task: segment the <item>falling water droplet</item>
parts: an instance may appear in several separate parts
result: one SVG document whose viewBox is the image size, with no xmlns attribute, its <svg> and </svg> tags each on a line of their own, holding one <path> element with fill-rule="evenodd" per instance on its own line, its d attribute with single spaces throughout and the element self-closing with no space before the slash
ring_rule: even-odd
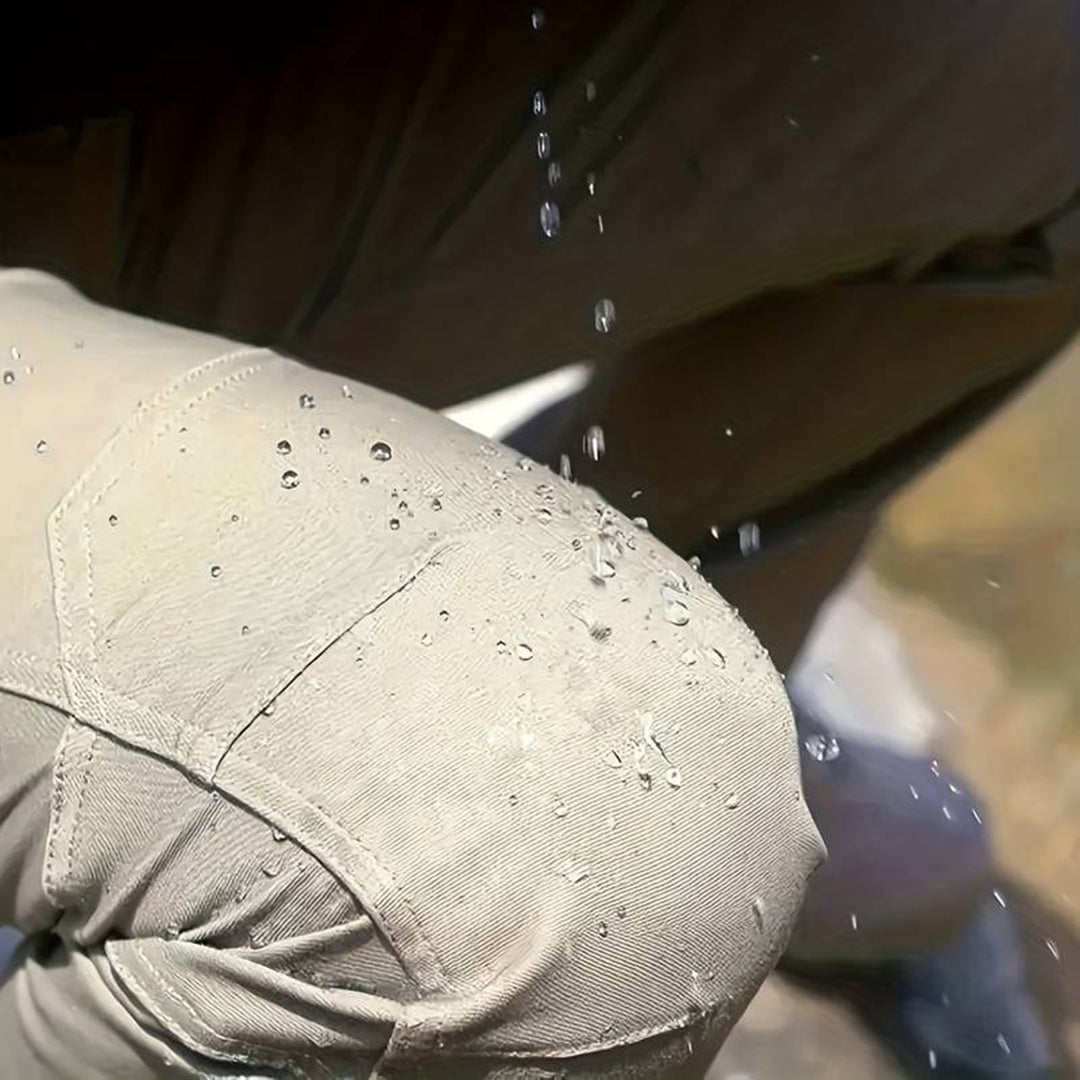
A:
<svg viewBox="0 0 1080 1080">
<path fill-rule="evenodd" d="M 587 429 L 583 437 L 583 450 L 592 461 L 599 461 L 605 452 L 605 439 L 603 427 L 594 424 Z"/>
<path fill-rule="evenodd" d="M 380 462 L 385 462 L 391 459 L 392 455 L 391 447 L 387 443 L 380 441 L 373 443 L 370 449 L 370 455 L 373 460 Z"/>
<path fill-rule="evenodd" d="M 533 114 L 536 116 L 542 116 L 546 115 L 548 107 L 545 93 L 541 89 L 534 92 L 532 102 Z"/>
<path fill-rule="evenodd" d="M 1012 1053 L 1010 1045 L 1004 1034 L 999 1032 L 996 1038 L 997 1045 L 999 1046 L 1005 1055 L 1010 1056 Z"/>
<path fill-rule="evenodd" d="M 546 14 L 544 10 L 538 7 L 532 9 L 530 20 L 531 25 L 534 30 L 539 30 L 543 28 L 546 22 Z"/>
<path fill-rule="evenodd" d="M 669 786 L 675 789 L 681 788 L 683 781 L 680 769 L 676 766 L 670 766 L 665 775 L 665 778 Z"/>
<path fill-rule="evenodd" d="M 739 545 L 741 554 L 745 557 L 757 552 L 761 546 L 759 525 L 754 522 L 748 522 L 740 525 L 738 531 Z"/>
<path fill-rule="evenodd" d="M 994 888 L 992 896 L 1003 909 L 1007 906 L 1006 900 L 1000 890 Z"/>
<path fill-rule="evenodd" d="M 560 163 L 557 161 L 551 161 L 548 166 L 547 171 L 547 181 L 550 187 L 556 187 L 561 181 L 562 176 Z"/>
<path fill-rule="evenodd" d="M 531 660 L 533 656 L 533 650 L 527 643 L 519 643 L 516 649 L 516 654 L 519 660 L 526 661 Z"/>
<path fill-rule="evenodd" d="M 928 1061 L 931 1070 L 937 1070 L 937 1052 L 932 1048 L 928 1050 Z"/>
<path fill-rule="evenodd" d="M 614 327 L 616 319 L 615 305 L 611 299 L 605 298 L 597 302 L 594 309 L 594 322 L 595 328 L 598 332 L 609 333 Z"/>
<path fill-rule="evenodd" d="M 536 141 L 536 148 L 537 156 L 542 160 L 547 160 L 551 152 L 551 142 L 550 133 L 546 131 L 541 131 L 537 134 Z"/>
<path fill-rule="evenodd" d="M 830 762 L 835 760 L 840 756 L 841 748 L 838 739 L 834 736 L 816 733 L 805 739 L 804 746 L 811 757 L 820 762 Z"/>
<path fill-rule="evenodd" d="M 543 234 L 548 238 L 553 238 L 559 234 L 561 226 L 561 218 L 559 207 L 554 202 L 546 201 L 541 204 L 540 211 L 540 223 Z"/>
<path fill-rule="evenodd" d="M 5 370 L 3 373 L 2 380 L 5 385 L 9 385 L 13 384 L 16 378 L 15 372 L 10 370 Z"/>
<path fill-rule="evenodd" d="M 850 915 L 850 921 L 853 932 L 858 930 L 858 917 L 856 913 L 852 912 Z"/>
<path fill-rule="evenodd" d="M 318 437 L 322 440 L 329 439 L 331 435 L 331 430 L 327 427 L 323 426 L 318 429 Z"/>
<path fill-rule="evenodd" d="M 696 572 L 701 572 L 702 561 L 700 557 L 696 555 L 692 555 L 688 560 L 688 565 Z"/>
<path fill-rule="evenodd" d="M 282 439 L 276 445 L 277 452 L 282 455 L 288 455 L 292 449 L 291 444 L 288 440 Z"/>
<path fill-rule="evenodd" d="M 46 440 L 40 438 L 35 445 L 35 449 L 38 454 L 43 454 L 47 452 L 48 448 L 48 444 Z"/>
<path fill-rule="evenodd" d="M 759 897 L 755 897 L 752 901 L 751 906 L 755 924 L 759 933 L 763 932 L 765 927 L 765 910 L 764 901 Z"/>
<path fill-rule="evenodd" d="M 563 453 L 560 456 L 560 475 L 565 481 L 573 481 L 573 474 L 569 454 Z"/>
<path fill-rule="evenodd" d="M 287 470 L 282 474 L 281 481 L 281 486 L 286 489 L 295 489 L 299 484 L 299 478 L 297 473 L 292 470 Z"/>
<path fill-rule="evenodd" d="M 597 229 L 599 234 L 603 235 L 605 231 L 605 226 L 604 219 L 602 213 L 598 213 L 596 216 Z"/>
<path fill-rule="evenodd" d="M 1046 946 L 1051 955 L 1055 960 L 1060 962 L 1061 956 L 1059 947 L 1053 939 L 1046 938 L 1045 941 Z"/>
<path fill-rule="evenodd" d="M 213 565 L 210 569 L 210 576 L 215 579 L 220 577 L 222 572 L 221 566 L 217 565 Z"/>
<path fill-rule="evenodd" d="M 710 526 L 710 533 L 713 539 L 718 541 L 721 537 L 721 530 L 718 524 L 714 524 Z"/>
<path fill-rule="evenodd" d="M 595 196 L 596 192 L 596 175 L 593 171 L 586 174 L 586 185 L 587 191 L 590 197 Z"/>
<path fill-rule="evenodd" d="M 301 408 L 308 409 L 314 408 L 315 404 L 314 396 L 309 393 L 303 393 L 299 395 L 299 404 Z"/>
<path fill-rule="evenodd" d="M 568 809 L 561 797 L 556 796 L 552 805 L 554 816 L 561 819 L 566 817 L 568 813 Z"/>
<path fill-rule="evenodd" d="M 596 94 L 596 85 L 594 81 L 588 80 L 585 84 L 585 97 L 587 101 L 591 101 L 595 100 Z"/>
<path fill-rule="evenodd" d="M 665 606 L 664 611 L 664 616 L 666 620 L 673 625 L 678 626 L 686 625 L 689 621 L 690 617 L 688 609 L 685 604 L 677 600 L 669 600 Z"/>
</svg>

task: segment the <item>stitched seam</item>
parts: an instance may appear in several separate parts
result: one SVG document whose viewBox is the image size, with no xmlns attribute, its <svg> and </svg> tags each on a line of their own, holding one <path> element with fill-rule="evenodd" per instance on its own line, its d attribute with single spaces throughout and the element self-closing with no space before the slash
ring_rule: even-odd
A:
<svg viewBox="0 0 1080 1080">
<path fill-rule="evenodd" d="M 432 964 L 443 981 L 449 985 L 451 981 L 424 927 L 423 922 L 396 876 L 375 851 L 343 826 L 338 820 L 313 804 L 306 796 L 277 774 L 267 770 L 234 747 L 230 751 L 230 755 L 239 758 L 254 772 L 271 779 L 306 805 L 331 822 L 352 842 L 364 852 L 374 864 L 390 881 L 413 920 L 427 955 L 428 962 Z M 379 904 L 368 898 L 360 902 L 364 906 L 368 906 L 377 914 L 390 941 L 399 952 L 405 952 Z"/>
</svg>

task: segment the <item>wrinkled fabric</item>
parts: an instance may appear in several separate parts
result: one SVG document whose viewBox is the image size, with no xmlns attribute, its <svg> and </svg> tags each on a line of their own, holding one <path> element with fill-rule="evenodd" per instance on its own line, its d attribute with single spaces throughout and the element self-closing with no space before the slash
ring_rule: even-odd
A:
<svg viewBox="0 0 1080 1080">
<path fill-rule="evenodd" d="M 13 359 L 0 391 L 11 509 L 0 538 L 0 729 L 13 834 L 0 831 L 0 881 L 30 881 L 22 901 L 0 900 L 25 931 L 38 931 L 2 987 L 3 1028 L 22 1076 L 96 1075 L 363 1076 L 374 1071 L 523 1078 L 556 1066 L 571 1076 L 629 1075 L 631 1059 L 691 1077 L 734 1022 L 784 947 L 821 844 L 801 794 L 791 710 L 769 658 L 730 608 L 684 562 L 593 494 L 412 404 L 273 354 L 96 308 L 44 274 L 11 271 L 0 276 L 0 325 Z M 48 1015 L 74 1008 L 86 1022 L 42 1034 Z"/>
</svg>

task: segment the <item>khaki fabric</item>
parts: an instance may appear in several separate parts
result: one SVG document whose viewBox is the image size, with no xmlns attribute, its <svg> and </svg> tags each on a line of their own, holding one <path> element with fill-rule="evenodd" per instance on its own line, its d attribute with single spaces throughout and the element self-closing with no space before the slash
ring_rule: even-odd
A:
<svg viewBox="0 0 1080 1080">
<path fill-rule="evenodd" d="M 30 943 L 0 992 L 1 1076 L 489 1076 L 697 1075 L 782 951 L 822 846 L 802 797 L 791 711 L 770 660 L 728 605 L 681 560 L 593 494 L 408 402 L 270 353 L 100 309 L 45 274 L 0 273 L 0 368 L 0 441 L 8 477 L 0 549 L 1 915 L 34 932 L 52 924 L 56 936 Z"/>
</svg>

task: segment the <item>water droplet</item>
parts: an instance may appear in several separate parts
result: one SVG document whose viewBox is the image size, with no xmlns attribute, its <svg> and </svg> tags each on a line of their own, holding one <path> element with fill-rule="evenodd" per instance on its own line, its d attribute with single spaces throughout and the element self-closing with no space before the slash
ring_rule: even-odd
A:
<svg viewBox="0 0 1080 1080">
<path fill-rule="evenodd" d="M 321 439 L 329 439 L 331 435 L 331 430 L 327 427 L 323 426 L 318 429 L 318 437 Z"/>
<path fill-rule="evenodd" d="M 210 576 L 215 579 L 220 577 L 222 572 L 221 566 L 217 565 L 213 565 L 210 569 Z"/>
<path fill-rule="evenodd" d="M 276 827 L 272 827 L 272 836 L 275 842 L 283 842 L 286 838 L 286 833 Z"/>
<path fill-rule="evenodd" d="M 547 114 L 548 107 L 545 93 L 541 89 L 534 92 L 532 103 L 533 115 L 538 116 L 543 116 Z"/>
<path fill-rule="evenodd" d="M 275 877 L 282 871 L 282 865 L 280 861 L 276 860 L 273 860 L 262 867 L 262 873 L 267 877 Z"/>
<path fill-rule="evenodd" d="M 615 305 L 611 299 L 605 298 L 597 302 L 594 309 L 594 322 L 595 328 L 598 332 L 609 333 L 614 327 L 616 319 Z"/>
<path fill-rule="evenodd" d="M 385 462 L 391 459 L 392 455 L 392 449 L 386 442 L 378 441 L 372 444 L 369 452 L 372 459 L 379 462 Z"/>
<path fill-rule="evenodd" d="M 597 227 L 599 235 L 603 235 L 605 231 L 605 225 L 603 215 L 602 213 L 597 213 L 596 218 Z"/>
<path fill-rule="evenodd" d="M 604 556 L 602 549 L 598 543 L 595 553 L 595 563 L 593 572 L 596 579 L 605 580 L 615 577 L 616 569 L 614 565 L 609 559 Z"/>
<path fill-rule="evenodd" d="M 118 523 L 118 517 L 114 514 L 109 514 L 108 521 L 109 525 L 115 527 Z"/>
<path fill-rule="evenodd" d="M 21 358 L 21 353 L 17 346 L 12 345 L 10 349 L 10 354 L 13 362 L 18 363 Z"/>
<path fill-rule="evenodd" d="M 389 528 L 395 531 L 400 528 L 400 520 L 396 518 L 391 518 L 389 521 Z"/>
<path fill-rule="evenodd" d="M 681 788 L 683 782 L 682 778 L 681 771 L 677 766 L 670 766 L 665 775 L 665 778 L 669 786 L 675 789 Z"/>
<path fill-rule="evenodd" d="M 353 393 L 351 387 L 347 384 L 342 384 L 341 391 L 343 398 L 349 399 L 353 397 Z"/>
<path fill-rule="evenodd" d="M 914 786 L 909 784 L 909 790 L 914 801 L 918 801 L 920 798 L 919 792 L 917 790 Z"/>
<path fill-rule="evenodd" d="M 681 662 L 686 666 L 692 666 L 697 663 L 698 656 L 695 650 L 691 649 L 686 649 L 681 656 Z"/>
<path fill-rule="evenodd" d="M 571 857 L 565 860 L 560 867 L 560 873 L 570 882 L 576 884 L 587 879 L 590 873 L 589 868 L 579 861 Z"/>
<path fill-rule="evenodd" d="M 551 140 L 549 132 L 545 131 L 541 131 L 537 134 L 536 143 L 536 150 L 538 157 L 542 160 L 548 160 L 551 150 Z"/>
<path fill-rule="evenodd" d="M 290 454 L 292 449 L 291 444 L 288 440 L 282 439 L 276 445 L 276 449 L 279 454 L 284 455 Z"/>
<path fill-rule="evenodd" d="M 685 604 L 677 600 L 671 600 L 665 605 L 664 614 L 666 621 L 676 626 L 681 626 L 685 625 L 689 622 L 690 616 L 689 611 Z"/>
<path fill-rule="evenodd" d="M 561 226 L 561 218 L 559 207 L 554 202 L 544 201 L 540 208 L 540 224 L 542 231 L 546 237 L 553 238 L 559 234 Z"/>
<path fill-rule="evenodd" d="M 733 430 L 731 427 L 727 427 L 723 430 L 726 437 L 733 437 Z"/>
<path fill-rule="evenodd" d="M 165 936 L 167 940 L 177 940 L 182 932 L 180 927 L 175 924 L 170 924 L 166 927 Z"/>
<path fill-rule="evenodd" d="M 531 25 L 534 30 L 539 30 L 543 28 L 546 22 L 546 12 L 542 9 L 537 7 L 532 9 L 530 20 Z"/>
<path fill-rule="evenodd" d="M 262 714 L 268 717 L 273 716 L 276 711 L 276 702 L 271 701 L 262 709 Z"/>
<path fill-rule="evenodd" d="M 850 915 L 850 921 L 853 932 L 858 930 L 858 917 L 856 913 L 852 912 Z"/>
<path fill-rule="evenodd" d="M 281 481 L 281 486 L 286 489 L 295 489 L 299 484 L 299 478 L 297 473 L 292 470 L 287 470 L 282 474 Z"/>
<path fill-rule="evenodd" d="M 599 425 L 591 425 L 586 431 L 583 437 L 583 449 L 589 458 L 595 462 L 600 460 L 605 452 L 605 438 L 603 428 Z"/>
<path fill-rule="evenodd" d="M 728 795 L 725 804 L 726 808 L 731 809 L 737 809 L 740 803 L 740 799 L 737 793 L 733 792 Z"/>
<path fill-rule="evenodd" d="M 600 937 L 605 938 L 609 935 L 609 925 L 605 922 L 601 921 L 598 925 L 598 932 Z"/>
<path fill-rule="evenodd" d="M 595 100 L 596 94 L 596 85 L 594 81 L 588 80 L 585 84 L 585 97 L 587 101 L 591 101 Z"/>
<path fill-rule="evenodd" d="M 519 660 L 526 661 L 531 660 L 533 656 L 533 650 L 527 643 L 519 643 L 516 649 L 516 654 Z"/>
<path fill-rule="evenodd" d="M 616 916 L 621 919 L 626 917 L 627 911 L 626 905 L 621 904 L 616 907 L 615 912 Z"/>
<path fill-rule="evenodd" d="M 496 643 L 496 649 L 498 653 L 502 654 L 507 651 L 507 643 L 503 640 L 498 640 Z"/>
<path fill-rule="evenodd" d="M 41 454 L 47 453 L 48 445 L 47 441 L 43 439 L 39 439 L 35 445 L 36 453 Z"/>
<path fill-rule="evenodd" d="M 359 481 L 362 486 L 367 486 L 370 482 L 369 478 L 365 475 L 361 475 Z"/>
<path fill-rule="evenodd" d="M 508 799 L 509 803 L 512 807 L 516 807 L 519 802 L 518 796 L 515 794 L 511 794 Z"/>
<path fill-rule="evenodd" d="M 983 820 L 977 809 L 971 806 L 970 811 L 972 816 L 976 823 L 981 825 L 983 822 Z"/>
<path fill-rule="evenodd" d="M 529 459 L 525 457 L 522 457 L 517 460 L 517 467 L 522 471 L 531 471 L 533 467 L 533 462 Z"/>
<path fill-rule="evenodd" d="M 1004 1034 L 999 1032 L 996 1037 L 997 1044 L 1006 1056 L 1011 1056 L 1011 1048 Z"/>
<path fill-rule="evenodd" d="M 436 496 L 432 498 L 431 502 L 431 506 L 432 510 L 437 512 L 441 511 L 443 507 L 440 498 Z"/>
<path fill-rule="evenodd" d="M 573 474 L 569 454 L 563 453 L 560 456 L 560 475 L 565 481 L 573 481 Z"/>
<path fill-rule="evenodd" d="M 250 626 L 246 624 L 241 626 L 241 635 L 246 636 L 250 634 L 251 630 Z"/>
<path fill-rule="evenodd" d="M 745 557 L 757 552 L 761 545 L 759 525 L 753 521 L 739 525 L 738 533 L 740 552 Z"/>
<path fill-rule="evenodd" d="M 8 370 L 4 370 L 2 378 L 4 385 L 9 385 L 13 384 L 16 378 L 14 371 Z"/>
<path fill-rule="evenodd" d="M 937 1055 L 935 1050 L 931 1048 L 928 1051 L 928 1061 L 931 1070 L 937 1070 Z"/>
<path fill-rule="evenodd" d="M 718 541 L 721 537 L 721 530 L 718 524 L 714 524 L 710 526 L 710 533 L 713 539 Z"/>
<path fill-rule="evenodd" d="M 604 762 L 609 768 L 618 769 L 622 767 L 622 759 L 618 752 L 613 749 L 609 749 L 604 756 Z"/>
<path fill-rule="evenodd" d="M 568 813 L 568 809 L 561 797 L 556 796 L 553 802 L 553 812 L 555 817 L 561 819 L 566 817 Z"/>
<path fill-rule="evenodd" d="M 314 408 L 315 404 L 314 396 L 309 393 L 302 393 L 299 397 L 299 404 L 301 408 L 308 409 Z"/>
<path fill-rule="evenodd" d="M 949 807 L 943 804 L 941 808 L 944 817 L 948 820 L 952 821 L 952 816 L 951 811 Z"/>
<path fill-rule="evenodd" d="M 1045 941 L 1046 946 L 1051 955 L 1055 960 L 1060 962 L 1061 956 L 1059 947 L 1053 939 L 1046 938 Z"/>
<path fill-rule="evenodd" d="M 420 639 L 420 643 L 424 646 L 429 646 L 433 643 L 433 639 L 430 633 L 425 632 Z"/>
<path fill-rule="evenodd" d="M 992 896 L 1002 908 L 1006 908 L 1007 904 L 1005 899 L 1000 890 L 994 888 Z"/>
<path fill-rule="evenodd" d="M 759 897 L 755 897 L 752 901 L 751 906 L 755 924 L 759 933 L 763 932 L 765 927 L 765 908 L 764 901 Z"/>
<path fill-rule="evenodd" d="M 240 522 L 240 516 L 237 512 L 230 515 L 230 520 L 233 524 Z"/>
<path fill-rule="evenodd" d="M 647 518 L 643 516 L 637 516 L 632 519 L 632 523 L 638 528 L 644 531 L 649 530 L 649 523 Z"/>
<path fill-rule="evenodd" d="M 811 757 L 820 762 L 830 762 L 835 760 L 840 756 L 841 748 L 838 739 L 834 736 L 816 733 L 805 739 L 804 746 Z"/>
<path fill-rule="evenodd" d="M 590 197 L 595 196 L 596 192 L 596 175 L 593 171 L 586 174 L 586 185 L 587 191 Z"/>
<path fill-rule="evenodd" d="M 696 555 L 692 555 L 688 560 L 688 565 L 696 572 L 701 572 L 702 561 L 700 557 Z"/>
<path fill-rule="evenodd" d="M 549 163 L 547 170 L 547 179 L 549 186 L 554 187 L 560 183 L 562 178 L 561 165 L 558 161 L 553 161 Z"/>
</svg>

